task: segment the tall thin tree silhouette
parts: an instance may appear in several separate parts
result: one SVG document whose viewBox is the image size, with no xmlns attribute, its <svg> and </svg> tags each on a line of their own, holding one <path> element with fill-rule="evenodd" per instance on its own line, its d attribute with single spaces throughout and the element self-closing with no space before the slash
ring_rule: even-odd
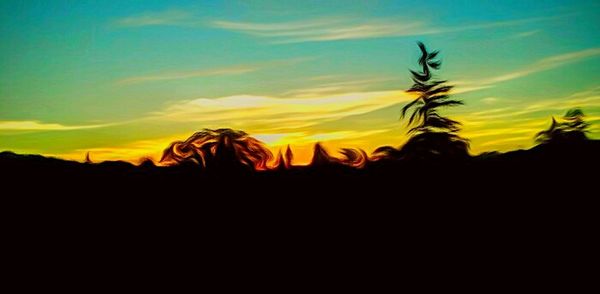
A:
<svg viewBox="0 0 600 294">
<path fill-rule="evenodd" d="M 417 42 L 422 54 L 418 61 L 421 71 L 410 70 L 414 84 L 406 91 L 418 95 L 416 99 L 406 105 L 402 109 L 401 119 L 405 118 L 408 112 L 412 111 L 408 120 L 410 139 L 402 148 L 405 157 L 427 158 L 433 156 L 468 156 L 469 141 L 457 135 L 461 125 L 459 122 L 440 115 L 440 109 L 444 107 L 451 107 L 464 104 L 461 100 L 452 99 L 449 93 L 453 86 L 447 85 L 445 80 L 437 80 L 433 78 L 432 71 L 440 69 L 441 61 L 437 58 L 439 51 L 429 52 L 423 43 Z"/>
<path fill-rule="evenodd" d="M 558 122 L 553 116 L 551 125 L 548 129 L 535 134 L 536 142 L 541 144 L 577 142 L 583 141 L 588 139 L 586 135 L 589 124 L 584 121 L 585 114 L 578 108 L 574 108 L 567 111 L 567 112 L 563 117 L 561 122 Z"/>
</svg>

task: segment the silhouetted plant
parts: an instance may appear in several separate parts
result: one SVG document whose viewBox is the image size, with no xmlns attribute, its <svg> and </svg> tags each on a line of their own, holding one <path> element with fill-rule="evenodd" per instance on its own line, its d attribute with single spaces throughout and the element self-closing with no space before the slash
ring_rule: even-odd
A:
<svg viewBox="0 0 600 294">
<path fill-rule="evenodd" d="M 401 157 L 402 153 L 401 151 L 391 146 L 381 146 L 374 150 L 369 160 L 376 161 L 384 159 L 397 159 Z"/>
<path fill-rule="evenodd" d="M 458 106 L 463 104 L 462 100 L 451 99 L 449 92 L 454 86 L 447 85 L 445 80 L 433 80 L 432 70 L 439 70 L 442 62 L 436 58 L 440 51 L 429 52 L 423 43 L 417 42 L 421 52 L 421 56 L 418 62 L 421 67 L 421 71 L 410 70 L 414 83 L 407 92 L 417 94 L 417 98 L 402 108 L 401 119 L 406 116 L 408 111 L 412 111 L 407 124 L 412 127 L 408 132 L 412 136 L 402 149 L 407 156 L 427 157 L 432 155 L 439 156 L 467 156 L 469 147 L 468 140 L 462 138 L 456 134 L 460 129 L 460 122 L 441 116 L 439 112 L 442 107 Z"/>
<path fill-rule="evenodd" d="M 293 153 L 291 149 L 289 144 L 288 143 L 287 148 L 285 154 L 285 162 L 286 168 L 291 168 L 293 164 L 293 157 L 294 159 Z"/>
<path fill-rule="evenodd" d="M 343 148 L 340 151 L 343 156 L 341 162 L 345 165 L 357 168 L 363 168 L 369 162 L 369 158 L 365 151 L 361 149 Z"/>
<path fill-rule="evenodd" d="M 314 146 L 313 152 L 313 156 L 310 165 L 313 166 L 321 166 L 334 164 L 341 163 L 339 162 L 341 161 L 336 158 L 331 156 L 327 151 L 321 144 L 322 143 L 317 142 Z"/>
<path fill-rule="evenodd" d="M 284 158 L 280 148 L 280 150 L 279 150 L 274 164 L 274 168 L 277 170 L 283 170 L 287 168 L 287 165 Z"/>
<path fill-rule="evenodd" d="M 214 130 L 206 129 L 193 135 L 185 141 L 179 141 L 172 143 L 164 152 L 160 162 L 170 164 L 174 164 L 190 162 L 197 164 L 209 169 L 231 169 L 250 168 L 256 170 L 263 170 L 267 169 L 267 164 L 272 158 L 272 154 L 268 149 L 263 146 L 263 143 L 244 132 L 230 129 L 220 129 Z"/>
<path fill-rule="evenodd" d="M 288 144 L 285 153 L 285 155 L 282 153 L 281 148 L 278 152 L 278 154 L 274 165 L 275 169 L 281 170 L 288 169 L 292 168 L 293 154 L 289 144 Z"/>
<path fill-rule="evenodd" d="M 561 143 L 583 141 L 588 139 L 586 135 L 589 124 L 584 121 L 584 113 L 579 108 L 575 108 L 567 111 L 567 112 L 563 117 L 561 122 L 557 122 L 553 116 L 552 118 L 552 122 L 549 128 L 536 134 L 536 142 L 541 144 L 556 143 Z"/>
</svg>

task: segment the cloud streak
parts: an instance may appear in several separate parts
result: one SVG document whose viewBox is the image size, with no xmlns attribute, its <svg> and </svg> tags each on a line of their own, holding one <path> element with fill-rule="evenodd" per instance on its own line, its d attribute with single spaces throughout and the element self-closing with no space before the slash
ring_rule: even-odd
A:
<svg viewBox="0 0 600 294">
<path fill-rule="evenodd" d="M 329 96 L 335 94 L 353 92 L 364 92 L 377 85 L 397 79 L 395 78 L 370 76 L 360 77 L 328 76 L 316 76 L 318 77 L 309 78 L 308 80 L 319 83 L 310 87 L 292 89 L 283 93 L 281 96 L 297 98 L 306 98 L 322 96 Z"/>
<path fill-rule="evenodd" d="M 205 20 L 194 15 L 188 11 L 180 10 L 168 10 L 160 12 L 148 12 L 118 19 L 112 22 L 112 26 L 121 27 L 172 26 L 187 27 L 209 27 L 231 31 L 268 39 L 273 43 L 283 44 L 288 43 L 316 42 L 410 36 L 450 33 L 473 30 L 478 30 L 514 26 L 551 20 L 565 16 L 537 17 L 522 19 L 453 26 L 446 26 L 442 25 L 436 26 L 420 21 L 404 17 L 362 19 L 354 17 L 331 16 L 326 18 L 322 18 L 277 22 L 261 23 L 255 22 L 235 21 L 223 19 L 217 20 Z M 524 32 L 525 36 L 536 33 L 537 31 Z"/>
<path fill-rule="evenodd" d="M 156 81 L 162 81 L 186 79 L 202 77 L 213 76 L 238 75 L 258 71 L 256 70 L 262 69 L 258 66 L 254 66 L 243 65 L 239 66 L 227 67 L 202 70 L 182 71 L 171 71 L 149 75 L 135 76 L 122 79 L 117 81 L 116 84 L 121 85 L 129 85 L 142 83 Z"/>
<path fill-rule="evenodd" d="M 472 24 L 452 27 L 435 27 L 420 21 L 396 18 L 397 19 L 382 19 L 360 20 L 353 18 L 334 17 L 326 19 L 316 19 L 300 21 L 271 23 L 235 22 L 237 21 L 217 20 L 209 23 L 213 27 L 265 38 L 271 39 L 273 43 L 287 43 L 318 42 L 344 40 L 410 36 L 436 34 L 449 33 L 473 30 L 477 30 L 520 25 L 554 19 L 558 17 L 541 17 L 476 24 Z"/>
<path fill-rule="evenodd" d="M 240 65 L 207 69 L 184 71 L 167 71 L 154 74 L 128 77 L 116 81 L 116 85 L 129 85 L 157 81 L 177 80 L 194 78 L 216 76 L 227 76 L 244 74 L 275 67 L 292 65 L 311 60 L 314 58 L 303 57 L 298 58 L 293 58 L 286 60 L 278 60 L 253 64 Z"/>
<path fill-rule="evenodd" d="M 482 81 L 483 84 L 493 84 L 512 80 L 520 78 L 544 71 L 550 70 L 558 67 L 577 62 L 600 55 L 600 47 L 596 48 L 592 48 L 548 57 L 540 60 L 526 67 L 519 70 L 498 76 Z"/>
<path fill-rule="evenodd" d="M 37 121 L 29 120 L 27 121 L 0 121 L 0 131 L 64 131 L 73 130 L 88 129 L 99 128 L 109 126 L 113 124 L 80 125 L 73 125 L 69 126 L 61 124 L 53 123 L 45 123 Z"/>
<path fill-rule="evenodd" d="M 190 21 L 193 20 L 193 15 L 187 11 L 179 10 L 166 10 L 168 11 L 156 12 L 147 12 L 142 14 L 121 18 L 116 20 L 111 24 L 117 27 L 134 27 L 157 26 L 181 26 L 189 24 Z"/>
<path fill-rule="evenodd" d="M 296 132 L 316 124 L 349 116 L 363 114 L 409 100 L 410 96 L 403 91 L 383 91 L 381 92 L 365 92 L 349 93 L 309 98 L 285 98 L 262 96 L 241 95 L 218 98 L 214 99 L 200 98 L 171 105 L 164 110 L 153 114 L 153 119 L 164 121 L 182 122 L 219 127 L 225 126 L 234 127 L 241 127 L 252 132 L 261 133 L 270 133 L 283 130 Z"/>
<path fill-rule="evenodd" d="M 300 22 L 268 23 L 235 22 L 229 21 L 215 21 L 210 24 L 214 27 L 239 32 L 260 37 L 269 38 L 273 39 L 273 43 L 291 43 L 332 41 L 341 40 L 374 38 L 398 36 L 409 36 L 418 33 L 431 33 L 422 22 L 410 21 L 390 21 L 376 20 L 357 22 L 348 19 L 336 18 L 327 21 L 319 19 Z"/>
<path fill-rule="evenodd" d="M 526 77 L 537 73 L 554 69 L 595 57 L 600 56 L 600 47 L 565 53 L 544 58 L 534 62 L 519 69 L 499 75 L 473 81 L 468 82 L 464 81 L 455 83 L 459 92 L 466 92 L 475 91 L 494 87 L 497 84 Z M 497 101 L 488 98 L 482 102 L 490 104 Z"/>
<path fill-rule="evenodd" d="M 561 117 L 569 109 L 579 107 L 588 115 L 585 120 L 592 124 L 591 131 L 596 126 L 599 119 L 598 112 L 600 108 L 600 87 L 590 89 L 562 97 L 556 97 L 543 101 L 525 101 L 512 103 L 508 106 L 468 113 L 456 118 L 464 123 L 465 128 L 462 135 L 472 140 L 474 148 L 479 151 L 494 149 L 499 150 L 507 150 L 514 149 L 515 143 L 524 148 L 533 144 L 534 135 L 549 126 L 551 116 Z"/>
<path fill-rule="evenodd" d="M 534 30 L 526 31 L 514 34 L 509 38 L 516 39 L 517 39 L 529 37 L 537 34 L 541 32 L 543 30 L 541 30 L 537 29 L 539 30 Z"/>
</svg>

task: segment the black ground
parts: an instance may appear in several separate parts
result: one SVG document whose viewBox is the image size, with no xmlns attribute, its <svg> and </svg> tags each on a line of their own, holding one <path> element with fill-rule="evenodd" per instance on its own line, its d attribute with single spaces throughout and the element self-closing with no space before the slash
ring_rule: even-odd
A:
<svg viewBox="0 0 600 294">
<path fill-rule="evenodd" d="M 595 249 L 598 218 L 597 191 L 600 141 L 564 146 L 542 145 L 529 150 L 488 154 L 457 161 L 406 162 L 389 160 L 370 164 L 362 170 L 338 165 L 322 165 L 267 172 L 203 172 L 196 166 L 157 167 L 147 163 L 138 167 L 121 161 L 90 164 L 5 152 L 0 154 L 0 170 L 2 175 L 3 245 L 10 277 L 37 270 L 42 278 L 68 272 L 69 279 L 98 283 L 89 270 L 131 278 L 133 267 L 139 274 L 158 270 L 164 278 L 173 267 L 179 275 L 190 275 L 190 266 L 229 275 L 234 271 L 257 274 L 257 267 L 270 267 L 269 277 L 291 285 L 300 282 L 298 274 L 304 271 L 331 279 L 333 268 L 339 274 L 377 275 L 386 280 L 392 268 L 401 268 L 427 281 L 421 273 L 439 270 L 445 277 L 467 273 L 470 285 L 476 280 L 487 283 L 486 289 L 500 287 L 517 275 L 528 282 L 545 283 L 535 275 L 567 277 L 569 273 L 581 278 L 587 274 L 579 262 L 591 261 Z M 52 285 L 59 279 L 37 280 Z M 368 284 L 361 289 L 376 289 L 377 285 Z M 70 267 L 68 271 L 57 271 L 57 266 Z M 455 278 L 443 283 L 456 283 Z"/>
</svg>

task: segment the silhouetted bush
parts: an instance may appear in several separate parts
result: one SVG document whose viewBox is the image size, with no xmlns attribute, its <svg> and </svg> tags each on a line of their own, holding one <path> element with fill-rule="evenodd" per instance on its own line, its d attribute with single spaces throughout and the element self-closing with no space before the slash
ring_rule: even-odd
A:
<svg viewBox="0 0 600 294">
<path fill-rule="evenodd" d="M 542 144 L 547 144 L 551 143 L 556 144 L 562 144 L 572 142 L 580 142 L 588 139 L 586 135 L 589 124 L 584 121 L 584 113 L 579 108 L 575 108 L 567 111 L 567 112 L 563 117 L 561 122 L 557 122 L 553 116 L 551 126 L 547 129 L 536 134 L 536 142 Z"/>
<path fill-rule="evenodd" d="M 263 143 L 244 132 L 230 129 L 220 129 L 214 130 L 206 129 L 194 134 L 185 141 L 178 141 L 173 143 L 165 150 L 161 159 L 161 163 L 172 164 L 178 164 L 184 162 L 192 162 L 208 169 L 220 170 L 229 169 L 235 170 L 240 169 L 244 169 L 263 170 L 267 169 L 267 164 L 272 158 L 272 154 L 263 144 Z"/>
</svg>

